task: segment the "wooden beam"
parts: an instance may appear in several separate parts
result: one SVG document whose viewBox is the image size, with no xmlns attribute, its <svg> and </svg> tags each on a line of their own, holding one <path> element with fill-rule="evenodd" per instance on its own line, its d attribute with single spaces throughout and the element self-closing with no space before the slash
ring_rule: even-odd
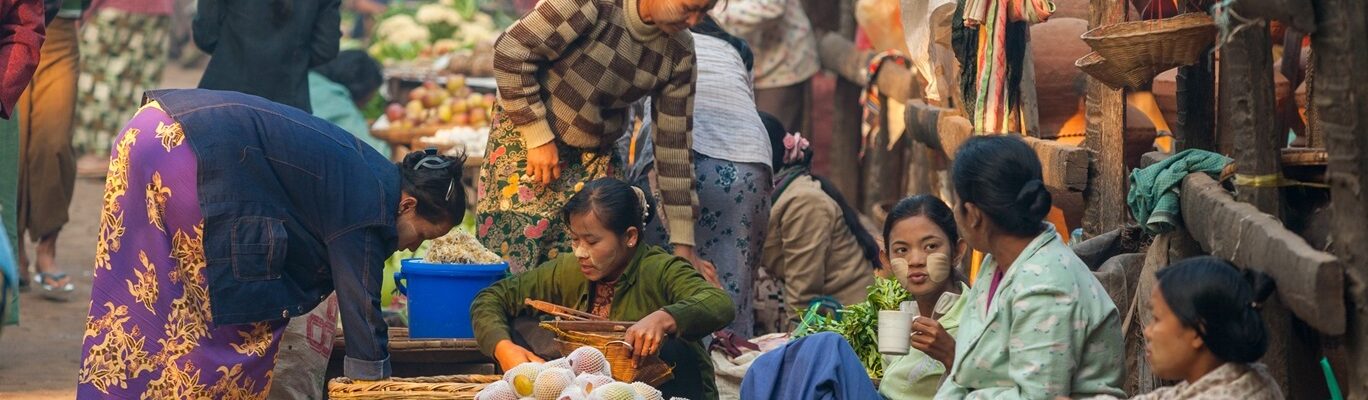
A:
<svg viewBox="0 0 1368 400">
<path fill-rule="evenodd" d="M 919 100 L 911 100 L 907 107 L 907 135 L 933 149 L 942 151 L 951 161 L 959 147 L 973 136 L 972 123 L 955 110 L 931 106 Z M 1022 137 L 1036 153 L 1042 164 L 1045 184 L 1050 188 L 1061 191 L 1083 191 L 1088 187 L 1089 155 L 1086 149 L 1057 142 L 1029 137 Z"/>
<path fill-rule="evenodd" d="M 861 51 L 856 49 L 852 40 L 835 33 L 826 33 L 819 42 L 818 51 L 822 67 L 857 85 L 865 86 L 869 84 L 867 70 L 875 54 L 870 51 Z M 908 67 L 896 64 L 887 64 L 882 67 L 874 83 L 879 89 L 881 94 L 895 100 L 905 102 L 913 98 L 920 98 L 922 85 L 919 77 Z"/>
<path fill-rule="evenodd" d="M 1113 89 L 1089 76 L 1086 101 L 1087 111 L 1087 124 L 1085 145 L 1093 154 L 1090 178 L 1085 193 L 1087 201 L 1083 228 L 1087 236 L 1098 234 L 1125 226 L 1128 216 L 1124 205 L 1126 180 L 1124 162 L 1124 135 L 1126 107 L 1123 90 Z M 1114 0 L 1091 0 L 1091 14 L 1089 28 L 1124 22 L 1126 15 L 1126 3 Z"/>
<path fill-rule="evenodd" d="M 1247 203 L 1237 201 L 1214 180 L 1205 174 L 1195 173 L 1185 177 L 1181 191 L 1181 212 L 1187 229 L 1208 253 L 1229 260 L 1237 266 L 1262 272 L 1273 278 L 1277 284 L 1277 292 L 1283 304 L 1312 327 L 1325 334 L 1336 335 L 1345 333 L 1344 270 L 1336 256 L 1311 248 L 1305 240 L 1283 227 L 1282 223 Z"/>
<path fill-rule="evenodd" d="M 1323 133 L 1329 155 L 1328 174 L 1334 218 L 1332 224 L 1333 252 L 1343 260 L 1348 290 L 1347 297 L 1351 299 L 1353 307 L 1348 316 L 1348 334 L 1344 337 L 1350 360 L 1348 379 L 1341 380 L 1350 399 L 1368 399 L 1368 246 L 1363 245 L 1368 239 L 1368 188 L 1368 138 L 1363 133 L 1368 127 L 1368 73 L 1363 67 L 1368 61 L 1368 8 L 1362 0 L 1315 0 L 1314 8 L 1319 25 L 1315 34 L 1311 35 L 1314 95 L 1312 103 L 1317 121 L 1314 125 Z"/>
<path fill-rule="evenodd" d="M 1221 137 L 1230 138 L 1236 145 L 1231 148 L 1239 174 L 1251 177 L 1277 176 L 1281 173 L 1279 149 L 1286 133 L 1277 131 L 1270 37 L 1267 26 L 1261 23 L 1238 31 L 1221 47 L 1219 98 L 1220 109 L 1218 125 Z M 1274 179 L 1271 184 L 1254 184 L 1236 188 L 1236 199 L 1250 203 L 1263 212 L 1280 218 L 1282 205 L 1281 190 Z"/>
</svg>

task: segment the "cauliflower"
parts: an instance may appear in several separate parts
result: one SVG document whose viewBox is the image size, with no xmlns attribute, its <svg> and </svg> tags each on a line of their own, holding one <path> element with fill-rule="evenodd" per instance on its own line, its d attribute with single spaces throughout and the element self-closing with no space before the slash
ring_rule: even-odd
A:
<svg viewBox="0 0 1368 400">
<path fill-rule="evenodd" d="M 463 24 L 464 18 L 453 8 L 439 4 L 425 4 L 418 9 L 416 15 L 417 22 L 427 25 L 442 24 L 457 26 Z"/>
<path fill-rule="evenodd" d="M 409 15 L 398 14 L 387 18 L 379 22 L 375 29 L 375 35 L 382 38 L 387 37 L 396 32 L 415 27 L 419 27 L 418 23 Z"/>
</svg>

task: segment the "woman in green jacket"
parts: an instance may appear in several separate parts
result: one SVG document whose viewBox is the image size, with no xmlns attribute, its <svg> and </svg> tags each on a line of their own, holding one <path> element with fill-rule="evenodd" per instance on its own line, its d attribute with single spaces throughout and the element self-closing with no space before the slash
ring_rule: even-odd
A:
<svg viewBox="0 0 1368 400">
<path fill-rule="evenodd" d="M 561 213 L 569 225 L 573 254 L 564 254 L 540 266 L 505 279 L 480 292 L 470 308 L 477 340 L 483 353 L 494 357 L 505 371 L 524 362 L 543 361 L 531 351 L 513 342 L 512 322 L 514 318 L 532 315 L 534 310 L 524 304 L 525 299 L 546 301 L 620 321 L 637 321 L 625 334 L 637 357 L 657 355 L 673 367 L 674 378 L 659 388 L 667 397 L 675 396 L 698 400 L 715 399 L 717 395 L 712 364 L 700 339 L 730 323 L 734 316 L 734 307 L 729 295 L 706 281 L 686 260 L 669 254 L 657 247 L 641 244 L 641 230 L 652 214 L 642 190 L 613 178 L 602 178 L 588 183 L 567 202 Z"/>
</svg>

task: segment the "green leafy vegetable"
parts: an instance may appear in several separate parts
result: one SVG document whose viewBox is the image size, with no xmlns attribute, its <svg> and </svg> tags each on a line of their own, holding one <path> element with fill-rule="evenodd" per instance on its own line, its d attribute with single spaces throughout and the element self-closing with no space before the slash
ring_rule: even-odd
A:
<svg viewBox="0 0 1368 400">
<path fill-rule="evenodd" d="M 877 336 L 877 318 L 879 310 L 896 310 L 903 301 L 911 300 L 911 295 L 896 280 L 880 278 L 876 278 L 875 284 L 869 287 L 866 301 L 845 307 L 835 316 L 826 316 L 816 312 L 803 312 L 798 315 L 805 315 L 803 323 L 794 333 L 795 338 L 821 332 L 833 332 L 841 335 L 849 342 L 865 368 L 871 379 L 881 379 L 885 367 L 883 357 L 878 351 Z"/>
</svg>

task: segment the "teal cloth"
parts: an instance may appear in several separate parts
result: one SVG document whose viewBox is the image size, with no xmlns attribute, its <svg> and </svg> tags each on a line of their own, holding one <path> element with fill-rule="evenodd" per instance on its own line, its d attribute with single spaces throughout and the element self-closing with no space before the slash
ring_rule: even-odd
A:
<svg viewBox="0 0 1368 400">
<path fill-rule="evenodd" d="M 1146 231 L 1152 234 L 1164 233 L 1174 230 L 1179 222 L 1180 206 L 1178 190 L 1186 176 L 1191 173 L 1201 172 L 1213 176 L 1217 175 L 1232 160 L 1223 155 L 1199 149 L 1189 149 L 1176 154 L 1158 163 L 1142 169 L 1134 170 L 1130 177 L 1130 190 L 1127 197 L 1127 203 L 1134 217 Z"/>
<path fill-rule="evenodd" d="M 312 114 L 317 117 L 328 121 L 340 127 L 358 138 L 387 157 L 391 154 L 389 145 L 384 141 L 370 134 L 368 125 L 361 111 L 357 108 L 346 87 L 330 80 L 322 75 L 311 71 L 308 75 L 308 79 Z"/>
<path fill-rule="evenodd" d="M 6 164 L 0 167 L 0 222 L 0 261 L 0 282 L 0 326 L 18 323 L 18 295 L 17 286 L 19 277 L 13 249 L 17 247 L 17 216 L 19 140 L 17 119 L 0 120 L 0 159 Z"/>
</svg>

